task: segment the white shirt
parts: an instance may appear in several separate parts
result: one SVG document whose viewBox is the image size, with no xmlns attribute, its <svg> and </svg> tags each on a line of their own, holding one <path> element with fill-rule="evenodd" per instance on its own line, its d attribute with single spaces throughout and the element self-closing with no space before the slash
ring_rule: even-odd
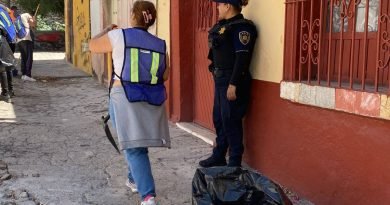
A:
<svg viewBox="0 0 390 205">
<path fill-rule="evenodd" d="M 20 15 L 21 17 L 22 22 L 24 27 L 25 27 L 26 33 L 27 33 L 25 37 L 21 39 L 18 39 L 18 43 L 20 41 L 27 40 L 32 41 L 32 39 L 30 33 L 30 28 L 29 19 L 32 19 L 32 16 L 28 13 L 24 13 Z"/>
<path fill-rule="evenodd" d="M 112 54 L 113 61 L 114 71 L 118 76 L 121 76 L 122 68 L 123 68 L 124 56 L 124 52 L 125 44 L 124 40 L 123 33 L 122 29 L 116 29 L 109 32 L 108 31 L 108 36 L 111 43 L 112 49 L 113 49 Z M 114 78 L 115 79 L 119 79 L 116 75 Z"/>
</svg>

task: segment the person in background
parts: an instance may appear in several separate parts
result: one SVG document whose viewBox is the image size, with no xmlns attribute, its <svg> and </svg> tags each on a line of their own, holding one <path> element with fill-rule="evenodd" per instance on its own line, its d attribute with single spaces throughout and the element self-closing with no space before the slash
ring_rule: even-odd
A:
<svg viewBox="0 0 390 205">
<path fill-rule="evenodd" d="M 34 43 L 33 40 L 34 40 L 33 29 L 31 29 L 35 26 L 35 22 L 34 19 L 29 13 L 25 13 L 18 15 L 15 13 L 13 13 L 17 15 L 16 18 L 15 25 L 17 33 L 18 39 L 18 43 L 17 43 L 19 50 L 21 54 L 21 69 L 22 75 L 21 79 L 25 81 L 32 81 L 32 82 L 36 81 L 32 76 L 31 70 L 32 72 L 33 56 Z"/>
<path fill-rule="evenodd" d="M 18 16 L 18 10 L 17 6 L 11 6 L 10 11 L 9 9 L 9 14 L 13 22 L 17 21 L 16 20 L 16 16 Z"/>
<path fill-rule="evenodd" d="M 117 25 L 111 25 L 104 29 L 104 31 L 91 39 L 89 47 L 92 52 L 101 53 L 112 52 L 114 69 L 113 77 L 111 82 L 109 111 L 113 126 L 116 130 L 118 135 L 120 147 L 124 152 L 126 160 L 128 164 L 128 179 L 125 184 L 130 187 L 133 192 L 138 191 L 142 200 L 141 205 L 156 205 L 156 196 L 155 185 L 148 154 L 148 147 L 170 147 L 170 138 L 168 124 L 165 107 L 166 94 L 164 82 L 168 77 L 169 67 L 165 41 L 149 33 L 147 29 L 155 23 L 157 12 L 153 3 L 146 1 L 138 1 L 134 2 L 131 14 L 131 24 L 132 28 L 120 29 L 114 29 Z"/>
<path fill-rule="evenodd" d="M 0 35 L 0 48 L 1 52 L 0 57 L 0 76 L 1 94 L 0 96 L 1 100 L 5 101 L 6 102 L 11 103 L 11 98 L 14 97 L 13 83 L 12 80 L 12 72 L 10 68 L 14 67 L 15 59 L 11 50 L 7 42 L 5 37 L 1 33 Z M 0 28 L 0 32 L 3 33 L 2 28 Z"/>
<path fill-rule="evenodd" d="M 209 46 L 210 48 L 208 57 L 211 62 L 209 69 L 213 76 L 215 88 L 213 112 L 213 120 L 217 135 L 216 142 L 212 155 L 208 158 L 199 162 L 200 167 L 226 166 L 233 167 L 240 167 L 244 150 L 243 139 L 243 131 L 242 120 L 246 112 L 249 103 L 251 82 L 251 76 L 249 68 L 255 43 L 257 38 L 257 31 L 255 25 L 241 14 L 242 8 L 248 4 L 248 0 L 212 0 L 216 2 L 219 13 L 219 20 L 209 32 Z M 229 160 L 227 164 L 225 157 L 229 149 Z"/>
<path fill-rule="evenodd" d="M 15 22 L 16 20 L 16 16 L 20 15 L 18 14 L 18 10 L 17 6 L 12 6 L 9 11 L 9 14 L 12 20 L 12 22 L 16 23 Z M 16 42 L 15 42 L 11 44 L 10 43 L 10 47 L 13 52 L 15 52 L 16 48 Z"/>
<path fill-rule="evenodd" d="M 10 10 L 6 7 L 0 3 L 0 27 L 1 47 L 0 45 L 1 51 L 0 75 L 1 87 L 1 96 L 5 102 L 11 102 L 11 97 L 15 96 L 13 86 L 13 76 L 12 72 L 15 68 L 15 61 L 12 50 L 11 45 L 15 45 L 16 39 L 16 33 L 14 25 L 11 18 L 9 14 Z"/>
</svg>

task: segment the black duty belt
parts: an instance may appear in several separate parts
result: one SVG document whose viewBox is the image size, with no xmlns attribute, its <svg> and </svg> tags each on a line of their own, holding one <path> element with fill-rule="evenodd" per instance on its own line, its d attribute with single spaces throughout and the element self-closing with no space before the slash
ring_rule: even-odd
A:
<svg viewBox="0 0 390 205">
<path fill-rule="evenodd" d="M 217 68 L 213 70 L 213 73 L 214 77 L 218 78 L 221 77 L 230 77 L 232 75 L 233 71 L 232 69 L 217 69 Z"/>
</svg>

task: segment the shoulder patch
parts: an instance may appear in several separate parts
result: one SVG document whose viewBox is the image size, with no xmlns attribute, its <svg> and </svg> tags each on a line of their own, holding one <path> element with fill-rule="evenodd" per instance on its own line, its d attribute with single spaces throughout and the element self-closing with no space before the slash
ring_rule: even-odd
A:
<svg viewBox="0 0 390 205">
<path fill-rule="evenodd" d="M 239 38 L 240 42 L 244 45 L 247 45 L 250 41 L 250 33 L 246 31 L 242 31 L 240 32 L 239 33 Z"/>
</svg>

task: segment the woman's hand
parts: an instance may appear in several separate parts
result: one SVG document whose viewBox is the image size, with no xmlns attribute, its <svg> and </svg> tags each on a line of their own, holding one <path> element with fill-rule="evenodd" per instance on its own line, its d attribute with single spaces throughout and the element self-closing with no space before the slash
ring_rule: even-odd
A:
<svg viewBox="0 0 390 205">
<path fill-rule="evenodd" d="M 114 24 L 111 24 L 103 29 L 103 31 L 92 38 L 89 43 L 89 48 L 91 52 L 100 53 L 112 52 L 112 46 L 107 33 L 112 30 L 118 28 L 118 26 Z"/>
<path fill-rule="evenodd" d="M 119 27 L 115 24 L 110 24 L 112 25 L 107 25 L 109 26 L 105 27 L 103 31 L 106 33 L 107 33 L 112 30 L 116 29 Z"/>
<path fill-rule="evenodd" d="M 227 92 L 227 98 L 229 101 L 233 101 L 237 99 L 236 92 L 236 87 L 235 85 L 231 85 L 231 83 L 228 87 Z"/>
</svg>

